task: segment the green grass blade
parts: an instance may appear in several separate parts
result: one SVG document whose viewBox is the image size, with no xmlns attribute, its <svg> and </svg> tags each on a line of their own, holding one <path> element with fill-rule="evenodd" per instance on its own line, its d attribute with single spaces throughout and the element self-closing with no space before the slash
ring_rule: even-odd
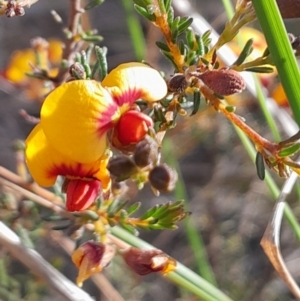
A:
<svg viewBox="0 0 300 301">
<path fill-rule="evenodd" d="M 294 54 L 285 29 L 284 24 L 275 0 L 262 1 L 260 0 L 253 0 L 252 2 L 262 29 L 266 38 L 271 55 L 275 64 L 283 87 L 285 91 L 295 119 L 298 125 L 300 125 L 300 74 L 296 59 Z"/>
<path fill-rule="evenodd" d="M 214 273 L 209 262 L 208 257 L 205 246 L 200 233 L 194 225 L 193 214 L 190 217 L 184 220 L 185 229 L 189 243 L 194 255 L 197 268 L 199 275 L 217 287 L 217 284 Z M 173 151 L 174 147 L 170 139 L 165 138 L 163 145 L 163 153 L 165 154 L 166 162 L 177 170 L 178 174 L 178 180 L 174 191 L 174 195 L 177 200 L 185 199 L 185 210 L 189 211 L 188 201 L 188 197 L 184 181 L 180 172 L 180 168 L 177 160 Z"/>
<path fill-rule="evenodd" d="M 145 57 L 145 48 L 146 50 L 145 40 L 141 25 L 137 17 L 137 15 L 135 11 L 131 1 L 126 0 L 122 0 L 123 6 L 126 12 L 126 18 L 127 24 L 131 39 L 135 54 L 137 60 L 140 61 L 144 59 Z"/>
</svg>

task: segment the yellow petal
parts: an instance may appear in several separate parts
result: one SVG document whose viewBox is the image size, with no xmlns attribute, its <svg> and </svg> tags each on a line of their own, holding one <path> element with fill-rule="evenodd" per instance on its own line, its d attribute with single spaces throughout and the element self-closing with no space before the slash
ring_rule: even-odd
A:
<svg viewBox="0 0 300 301">
<path fill-rule="evenodd" d="M 51 147 L 48 142 L 42 130 L 40 125 L 37 125 L 32 131 L 26 140 L 26 162 L 29 170 L 33 178 L 39 185 L 48 187 L 53 185 L 56 181 L 57 175 L 50 172 L 55 165 L 55 158 L 59 160 L 60 154 Z"/>
<path fill-rule="evenodd" d="M 41 124 L 45 133 L 51 144 L 56 150 L 75 161 L 83 163 L 90 163 L 95 161 L 102 156 L 107 146 L 106 133 L 118 119 L 120 114 L 118 107 L 107 90 L 102 87 L 100 83 L 92 80 L 76 80 L 62 85 L 49 94 L 42 107 L 41 114 Z"/>
<path fill-rule="evenodd" d="M 26 140 L 26 160 L 28 168 L 33 178 L 39 185 L 48 187 L 54 184 L 58 175 L 65 176 L 70 178 L 89 179 L 98 179 L 101 181 L 103 189 L 108 189 L 110 186 L 110 180 L 106 166 L 108 160 L 107 156 L 92 163 L 88 164 L 82 164 L 72 160 L 58 152 L 51 146 L 44 133 L 40 124 L 35 127 Z"/>
<path fill-rule="evenodd" d="M 132 105 L 137 99 L 141 98 L 147 101 L 157 101 L 163 98 L 167 92 L 167 86 L 164 80 L 158 71 L 142 63 L 133 62 L 131 63 L 125 63 L 120 65 L 109 73 L 102 82 L 103 87 L 109 87 L 111 92 L 114 97 L 116 102 L 121 106 L 125 104 Z"/>
</svg>

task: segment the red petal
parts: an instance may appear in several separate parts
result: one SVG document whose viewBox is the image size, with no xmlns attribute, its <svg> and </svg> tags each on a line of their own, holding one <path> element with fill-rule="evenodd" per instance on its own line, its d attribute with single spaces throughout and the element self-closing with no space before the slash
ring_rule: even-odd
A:
<svg viewBox="0 0 300 301">
<path fill-rule="evenodd" d="M 85 180 L 78 179 L 76 180 L 71 180 L 68 185 L 67 189 L 66 208 L 69 211 L 81 211 L 85 210 L 91 206 L 95 201 L 98 195 L 101 188 L 101 182 L 97 180 L 91 180 L 93 181 Z"/>
<path fill-rule="evenodd" d="M 153 122 L 150 117 L 138 111 L 131 110 L 122 115 L 116 127 L 116 132 L 117 138 L 123 146 L 131 144 L 135 144 L 144 138 L 148 131 L 149 127 L 153 127 Z"/>
</svg>

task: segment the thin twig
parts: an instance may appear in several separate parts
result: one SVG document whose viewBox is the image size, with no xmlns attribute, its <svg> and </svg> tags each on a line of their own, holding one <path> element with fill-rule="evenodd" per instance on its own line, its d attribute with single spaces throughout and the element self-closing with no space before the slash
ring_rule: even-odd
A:
<svg viewBox="0 0 300 301">
<path fill-rule="evenodd" d="M 42 188 L 35 183 L 24 181 L 24 179 L 16 174 L 1 166 L 0 167 L 0 177 L 2 177 L 14 184 L 18 185 L 14 188 L 18 190 L 18 186 L 22 187 L 19 188 L 23 188 L 33 193 L 35 193 L 41 197 L 46 199 L 56 204 L 63 204 L 63 202 L 62 198 L 45 189 Z"/>
<path fill-rule="evenodd" d="M 73 57 L 80 47 L 82 43 L 82 41 L 78 41 L 77 37 L 79 28 L 80 20 L 81 16 L 84 11 L 81 6 L 81 0 L 70 0 L 70 7 L 69 12 L 70 10 L 69 22 L 67 30 L 71 35 L 72 36 L 67 39 L 65 46 L 63 53 L 63 60 L 66 60 L 68 62 L 69 66 L 72 62 Z M 69 71 L 64 68 L 61 68 L 59 72 L 54 81 L 58 84 L 62 83 L 67 75 L 67 71 Z"/>
<path fill-rule="evenodd" d="M 171 3 L 177 11 L 182 15 L 187 15 L 193 18 L 193 24 L 191 25 L 198 33 L 202 34 L 208 30 L 212 31 L 210 35 L 212 45 L 218 42 L 219 35 L 203 17 L 199 14 L 196 11 L 188 0 L 175 0 Z M 295 134 L 299 130 L 294 120 L 283 110 L 279 109 L 274 100 L 270 98 L 266 98 L 268 107 L 272 113 L 280 123 L 282 127 L 286 134 L 290 136 Z M 226 45 L 222 46 L 222 51 L 218 52 L 218 55 L 227 66 L 231 65 L 237 59 L 237 55 Z M 247 89 L 254 97 L 257 97 L 257 93 L 254 80 L 252 74 L 248 72 L 242 72 L 241 74 L 244 79 L 246 83 Z"/>
<path fill-rule="evenodd" d="M 30 269 L 33 273 L 37 275 L 42 279 L 52 288 L 67 301 L 93 301 L 93 299 L 85 292 L 78 287 L 59 272 L 54 268 L 46 261 L 36 251 L 25 246 L 17 235 L 4 224 L 5 223 L 0 222 L 0 244 L 4 246 L 10 253 L 14 257 L 21 262 Z"/>
<path fill-rule="evenodd" d="M 289 271 L 282 257 L 280 246 L 280 233 L 281 223 L 287 196 L 289 195 L 298 177 L 297 173 L 292 173 L 290 177 L 286 181 L 282 189 L 274 208 L 274 212 L 268 224 L 267 228 L 261 241 L 261 244 L 266 254 L 279 275 L 284 281 L 290 290 L 299 301 L 300 299 L 300 290 L 298 286 L 293 277 Z"/>
</svg>

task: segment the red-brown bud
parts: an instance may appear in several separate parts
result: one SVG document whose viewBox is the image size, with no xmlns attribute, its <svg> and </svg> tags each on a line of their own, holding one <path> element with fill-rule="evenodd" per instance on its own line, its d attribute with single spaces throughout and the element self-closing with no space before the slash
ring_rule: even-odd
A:
<svg viewBox="0 0 300 301">
<path fill-rule="evenodd" d="M 166 274 L 176 269 L 176 261 L 160 250 L 155 249 L 151 250 L 142 250 L 132 247 L 130 247 L 123 252 L 122 255 L 125 261 L 129 267 L 139 275 L 146 275 L 153 272 L 161 272 L 162 274 Z"/>
<path fill-rule="evenodd" d="M 174 92 L 181 93 L 186 89 L 188 85 L 186 79 L 184 75 L 179 73 L 180 74 L 175 74 L 170 80 L 168 84 L 168 87 L 169 91 Z"/>
<path fill-rule="evenodd" d="M 72 257 L 73 262 L 79 270 L 78 276 L 76 280 L 78 286 L 82 286 L 83 281 L 84 281 L 94 274 L 102 271 L 110 262 L 115 254 L 115 249 L 113 246 L 97 242 L 91 241 L 87 241 L 80 246 L 73 252 Z"/>
<path fill-rule="evenodd" d="M 198 75 L 197 77 L 201 79 L 203 83 L 216 93 L 220 95 L 230 95 L 242 92 L 246 88 L 246 84 L 242 76 L 236 71 L 231 69 L 225 68 L 217 70 L 209 70 L 205 72 Z"/>
</svg>

